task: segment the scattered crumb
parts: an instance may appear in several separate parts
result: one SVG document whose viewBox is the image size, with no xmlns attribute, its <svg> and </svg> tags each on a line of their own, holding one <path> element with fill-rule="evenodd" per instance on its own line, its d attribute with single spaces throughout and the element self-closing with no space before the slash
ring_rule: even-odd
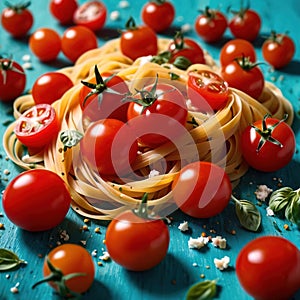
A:
<svg viewBox="0 0 300 300">
<path fill-rule="evenodd" d="M 283 227 L 285 230 L 289 230 L 290 229 L 288 224 L 284 224 Z"/>
<path fill-rule="evenodd" d="M 18 281 L 15 286 L 10 289 L 11 293 L 15 294 L 19 292 L 19 289 L 18 288 L 20 284 Z"/>
<path fill-rule="evenodd" d="M 216 258 L 214 260 L 215 267 L 220 270 L 224 270 L 224 269 L 228 268 L 230 262 L 230 258 L 228 256 L 224 256 L 224 257 L 220 259 Z"/>
<path fill-rule="evenodd" d="M 89 223 L 90 221 L 90 219 L 86 218 L 82 221 L 85 223 Z"/>
<path fill-rule="evenodd" d="M 188 231 L 189 230 L 189 226 L 187 221 L 182 222 L 180 225 L 179 223 L 178 229 L 183 232 Z"/>
<path fill-rule="evenodd" d="M 273 190 L 269 188 L 265 185 L 260 185 L 256 188 L 258 189 L 253 193 L 255 194 L 257 199 L 264 202 L 271 192 L 273 192 Z"/>
<path fill-rule="evenodd" d="M 213 246 L 218 247 L 221 249 L 225 249 L 227 245 L 226 239 L 221 237 L 222 236 L 217 236 L 213 238 L 212 237 L 212 242 Z"/>
<path fill-rule="evenodd" d="M 110 20 L 115 21 L 119 19 L 120 18 L 120 14 L 119 11 L 115 11 L 117 10 L 113 11 L 110 13 Z"/>
<path fill-rule="evenodd" d="M 192 265 L 194 266 L 192 267 L 197 267 L 198 265 L 198 264 L 194 262 Z"/>
<path fill-rule="evenodd" d="M 97 256 L 97 249 L 94 249 L 91 254 L 93 257 Z"/>
<path fill-rule="evenodd" d="M 99 227 L 96 227 L 94 230 L 95 233 L 101 233 L 101 231 Z"/>
<path fill-rule="evenodd" d="M 273 210 L 269 207 L 267 207 L 266 210 L 266 215 L 269 216 L 274 216 L 275 215 Z"/>
<path fill-rule="evenodd" d="M 202 274 L 200 274 L 200 278 L 205 278 L 205 276 L 202 272 Z"/>
<path fill-rule="evenodd" d="M 191 249 L 199 249 L 203 247 L 208 244 L 209 239 L 207 237 L 203 237 L 201 236 L 197 238 L 192 238 L 191 236 L 188 242 L 188 247 Z"/>
<path fill-rule="evenodd" d="M 181 31 L 184 33 L 188 32 L 192 30 L 192 28 L 191 24 L 183 24 L 181 27 Z"/>
<path fill-rule="evenodd" d="M 107 251 L 103 251 L 103 254 L 100 256 L 99 257 L 100 260 L 106 261 L 110 259 L 110 256 L 108 252 Z"/>
<path fill-rule="evenodd" d="M 5 229 L 5 227 L 3 223 L 0 223 L 0 229 Z"/>
<path fill-rule="evenodd" d="M 118 6 L 121 8 L 126 8 L 130 7 L 130 3 L 127 1 L 125 0 L 123 0 L 119 2 Z"/>
</svg>

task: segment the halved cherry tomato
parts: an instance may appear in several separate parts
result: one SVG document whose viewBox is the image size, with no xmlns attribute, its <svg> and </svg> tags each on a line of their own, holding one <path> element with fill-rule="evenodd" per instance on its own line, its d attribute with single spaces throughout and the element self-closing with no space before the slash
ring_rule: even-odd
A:
<svg viewBox="0 0 300 300">
<path fill-rule="evenodd" d="M 77 9 L 74 14 L 73 19 L 75 24 L 85 26 L 94 31 L 100 30 L 104 25 L 106 20 L 107 10 L 107 9 L 103 2 L 97 1 L 87 1 L 77 8 Z"/>
<path fill-rule="evenodd" d="M 2 11 L 1 18 L 1 22 L 4 29 L 14 37 L 17 38 L 25 36 L 31 28 L 33 24 L 34 19 L 32 13 L 28 8 L 30 4 L 30 1 L 24 3 L 15 5 L 10 5 L 7 1 L 7 7 Z"/>
<path fill-rule="evenodd" d="M 31 50 L 41 61 L 46 62 L 51 61 L 56 59 L 58 55 L 61 50 L 61 39 L 58 33 L 54 30 L 50 28 L 41 28 L 37 30 L 30 36 L 29 42 L 29 46 Z"/>
<path fill-rule="evenodd" d="M 7 102 L 12 101 L 22 94 L 25 88 L 26 82 L 26 75 L 23 68 L 15 61 L 9 58 L 0 58 L 0 101 Z"/>
<path fill-rule="evenodd" d="M 146 25 L 150 27 L 156 32 L 161 32 L 169 28 L 173 21 L 175 16 L 175 10 L 174 6 L 171 2 L 164 0 L 154 0 L 148 2 L 143 6 L 142 11 L 142 19 Z"/>
<path fill-rule="evenodd" d="M 226 105 L 228 97 L 229 90 L 228 89 L 228 84 L 220 76 L 213 72 L 205 70 L 197 70 L 188 72 L 188 88 L 187 90 L 189 98 L 191 101 L 193 106 L 200 110 L 205 112 L 213 110 L 214 111 L 218 110 L 222 108 Z"/>
<path fill-rule="evenodd" d="M 44 169 L 32 169 L 27 171 L 22 172 L 11 181 L 6 188 L 3 195 L 3 208 L 7 216 L 13 223 L 19 227 L 29 231 L 44 231 L 53 228 L 62 222 L 66 215 L 69 209 L 71 201 L 71 197 L 67 186 L 61 177 L 54 172 Z"/>
<path fill-rule="evenodd" d="M 224 33 L 227 28 L 227 20 L 224 14 L 217 10 L 211 9 L 208 7 L 206 7 L 202 14 L 201 14 L 196 18 L 195 25 L 195 29 L 198 35 L 205 41 L 209 43 L 211 43 L 219 41 L 222 37 Z"/>
<path fill-rule="evenodd" d="M 34 83 L 32 89 L 32 95 L 34 100 L 36 104 L 46 103 L 51 105 L 55 101 L 61 98 L 64 93 L 72 87 L 73 87 L 73 83 L 70 78 L 66 75 L 62 73 L 58 72 L 47 72 L 40 76 Z"/>
<path fill-rule="evenodd" d="M 57 134 L 60 128 L 60 125 L 56 113 L 54 109 L 51 105 L 47 104 L 37 104 L 26 111 L 17 119 L 14 131 L 19 141 L 26 146 L 32 149 L 39 149 L 50 143 Z"/>
<path fill-rule="evenodd" d="M 78 6 L 78 4 L 76 0 L 51 0 L 49 5 L 50 11 L 54 18 L 60 22 L 61 24 L 66 25 L 71 24 L 73 21 L 73 16 Z"/>
<path fill-rule="evenodd" d="M 222 212 L 228 204 L 231 198 L 232 188 L 230 180 L 224 169 L 213 163 L 201 161 L 198 161 L 193 163 L 189 164 L 182 168 L 178 174 L 174 179 L 172 186 L 172 191 L 174 200 L 178 207 L 186 214 L 196 218 L 208 218 L 216 215 Z"/>
</svg>

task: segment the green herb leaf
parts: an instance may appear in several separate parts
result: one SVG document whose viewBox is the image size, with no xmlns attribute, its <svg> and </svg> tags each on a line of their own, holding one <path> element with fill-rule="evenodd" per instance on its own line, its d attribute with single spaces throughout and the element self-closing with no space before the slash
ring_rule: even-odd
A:
<svg viewBox="0 0 300 300">
<path fill-rule="evenodd" d="M 197 283 L 190 287 L 187 294 L 186 299 L 187 300 L 209 300 L 214 298 L 216 294 L 217 290 L 216 280 L 205 280 L 205 281 Z"/>
<path fill-rule="evenodd" d="M 0 248 L 0 271 L 7 271 L 17 267 L 22 263 L 25 263 L 25 261 L 20 259 L 15 253 L 9 250 L 2 248 Z"/>
<path fill-rule="evenodd" d="M 289 202 L 289 200 L 288 198 L 293 189 L 289 187 L 284 187 L 273 192 L 270 197 L 269 204 L 270 209 L 275 213 L 281 212 L 285 210 Z"/>
<path fill-rule="evenodd" d="M 60 139 L 64 146 L 64 151 L 68 150 L 67 149 L 67 148 L 71 148 L 75 146 L 79 143 L 83 136 L 83 134 L 76 130 L 66 130 L 60 133 Z"/>
</svg>

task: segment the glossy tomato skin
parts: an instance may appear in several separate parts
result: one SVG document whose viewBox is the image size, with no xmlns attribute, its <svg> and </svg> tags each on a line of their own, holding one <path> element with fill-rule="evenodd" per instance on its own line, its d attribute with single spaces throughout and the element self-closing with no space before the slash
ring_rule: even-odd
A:
<svg viewBox="0 0 300 300">
<path fill-rule="evenodd" d="M 138 145 L 136 139 L 128 125 L 116 119 L 104 119 L 92 123 L 87 129 L 80 143 L 80 148 L 84 161 L 94 169 L 98 171 L 101 175 L 124 175 L 131 171 L 131 165 L 134 161 L 137 155 Z"/>
<path fill-rule="evenodd" d="M 258 120 L 252 124 L 254 126 L 249 126 L 242 132 L 241 139 L 241 150 L 244 158 L 250 166 L 257 170 L 265 172 L 270 172 L 278 170 L 282 168 L 290 162 L 295 152 L 295 137 L 292 129 L 287 123 L 281 122 L 272 132 L 271 136 L 282 144 L 282 147 L 267 140 L 258 152 L 257 149 L 261 136 L 256 131 L 254 127 L 258 128 L 262 131 L 262 120 Z M 270 118 L 266 118 L 266 127 L 269 128 L 280 121 L 278 119 Z"/>
<path fill-rule="evenodd" d="M 280 69 L 284 67 L 289 64 L 293 57 L 295 53 L 295 45 L 292 39 L 288 36 L 284 34 L 275 34 L 272 36 L 263 43 L 262 49 L 262 53 L 265 60 L 272 66 L 276 69 Z"/>
<path fill-rule="evenodd" d="M 127 119 L 127 111 L 130 103 L 122 103 L 122 100 L 126 95 L 129 91 L 128 87 L 124 80 L 118 76 L 107 72 L 101 74 L 107 88 L 103 91 L 101 96 L 96 94 L 87 98 L 85 97 L 92 91 L 88 86 L 83 85 L 79 92 L 79 96 L 80 106 L 83 112 L 83 119 L 86 119 L 91 122 L 107 118 L 116 119 L 126 123 Z M 96 82 L 95 77 L 88 81 L 95 84 Z M 102 97 L 100 102 L 99 97 Z"/>
<path fill-rule="evenodd" d="M 58 72 L 48 72 L 41 75 L 34 83 L 32 89 L 32 95 L 34 100 L 36 104 L 43 104 L 41 103 L 51 104 L 62 97 L 63 94 L 68 90 L 73 87 L 73 83 L 70 78 L 66 75 L 62 73 Z"/>
<path fill-rule="evenodd" d="M 156 1 L 149 1 L 143 6 L 141 15 L 143 20 L 145 24 L 151 28 L 156 32 L 161 32 L 169 28 L 171 25 L 174 19 L 175 15 L 175 9 L 173 4 L 168 1 L 161 1 L 163 2 L 159 3 Z"/>
<path fill-rule="evenodd" d="M 105 242 L 108 253 L 114 261 L 125 268 L 132 271 L 144 271 L 152 268 L 159 264 L 163 260 L 167 253 L 170 239 L 169 231 L 165 223 L 161 219 L 153 220 L 147 220 L 140 217 L 131 211 L 125 211 L 112 220 L 107 229 Z"/>
<path fill-rule="evenodd" d="M 214 10 L 207 8 L 203 14 L 199 15 L 196 19 L 194 26 L 197 33 L 205 42 L 212 43 L 219 41 L 222 37 L 227 28 L 227 20 L 224 14 L 217 10 Z"/>
<path fill-rule="evenodd" d="M 229 24 L 229 28 L 234 37 L 247 40 L 251 42 L 255 40 L 259 33 L 261 26 L 261 19 L 259 15 L 256 11 L 250 9 L 246 9 L 242 13 L 238 12 L 230 21 Z"/>
<path fill-rule="evenodd" d="M 73 20 L 73 16 L 75 12 L 78 7 L 78 4 L 76 0 L 51 0 L 49 6 L 50 11 L 54 18 L 60 22 L 61 24 L 66 25 L 72 24 Z"/>
<path fill-rule="evenodd" d="M 244 69 L 237 61 L 233 61 L 226 65 L 221 68 L 221 75 L 225 81 L 229 84 L 229 86 L 240 90 L 244 92 L 255 99 L 258 99 L 262 93 L 264 88 L 264 77 L 262 72 L 258 66 L 254 67 L 250 69 Z"/>
<path fill-rule="evenodd" d="M 253 44 L 246 40 L 242 39 L 234 39 L 229 41 L 221 48 L 220 55 L 220 62 L 221 66 L 225 66 L 230 63 L 235 59 L 243 56 L 248 57 L 251 62 L 256 62 L 256 53 Z"/>
<path fill-rule="evenodd" d="M 41 61 L 46 62 L 51 61 L 56 59 L 59 54 L 61 50 L 61 39 L 58 33 L 54 30 L 50 28 L 41 28 L 37 30 L 30 36 L 29 42 L 29 46 L 34 55 L 38 57 Z"/>
<path fill-rule="evenodd" d="M 26 85 L 26 75 L 24 70 L 21 65 L 17 62 L 13 60 L 5 58 L 1 58 L 0 61 L 0 101 L 9 102 L 14 100 L 23 93 Z"/>
<path fill-rule="evenodd" d="M 47 277 L 51 272 L 49 268 L 47 262 L 48 258 L 50 262 L 55 268 L 60 269 L 64 276 L 70 274 L 78 273 L 82 273 L 86 275 L 75 277 L 70 279 L 65 282 L 67 288 L 73 292 L 81 294 L 85 292 L 90 288 L 93 283 L 95 275 L 95 266 L 92 258 L 90 254 L 86 249 L 79 245 L 67 243 L 56 247 L 51 250 L 44 261 L 43 269 L 44 277 Z M 57 285 L 53 282 L 50 281 L 49 283 L 55 290 L 59 290 L 58 289 Z"/>
<path fill-rule="evenodd" d="M 227 102 L 229 92 L 228 88 L 228 84 L 217 74 L 213 72 L 204 70 L 189 71 L 188 75 L 188 87 L 187 92 L 190 100 L 191 100 L 193 107 L 197 108 L 199 111 L 206 112 L 215 111 L 224 108 Z"/>
<path fill-rule="evenodd" d="M 22 7 L 16 6 L 14 7 L 8 7 L 3 10 L 1 16 L 1 22 L 4 29 L 10 34 L 14 37 L 17 38 L 24 37 L 28 33 L 31 28 L 33 24 L 34 20 L 33 16 L 30 10 L 26 8 L 27 6 Z"/>
<path fill-rule="evenodd" d="M 186 214 L 195 218 L 208 218 L 216 215 L 222 212 L 228 204 L 231 198 L 232 188 L 230 180 L 228 176 L 222 168 L 213 163 L 201 161 L 197 161 L 189 164 L 182 168 L 172 183 L 172 188 L 173 198 L 178 207 Z"/>
<path fill-rule="evenodd" d="M 94 32 L 88 28 L 84 26 L 72 26 L 67 29 L 64 33 L 62 39 L 62 51 L 67 58 L 73 63 L 84 53 L 90 50 L 97 48 L 98 45 L 97 38 Z"/>
<path fill-rule="evenodd" d="M 106 19 L 107 13 L 107 9 L 104 3 L 99 1 L 89 1 L 84 3 L 76 9 L 76 10 L 73 17 L 74 23 L 77 25 L 85 26 L 94 31 L 98 31 L 99 30 L 104 26 Z"/>
<path fill-rule="evenodd" d="M 53 172 L 45 169 L 31 169 L 20 174 L 11 181 L 6 188 L 3 195 L 3 208 L 8 218 L 17 226 L 28 231 L 44 231 L 53 228 L 62 222 L 66 215 L 70 206 L 71 201 L 71 197 L 66 184 L 60 176 Z"/>
<path fill-rule="evenodd" d="M 249 242 L 243 247 L 238 256 L 236 262 L 236 274 L 243 288 L 254 298 L 260 300 L 267 300 L 271 299 L 278 300 L 282 300 L 291 299 L 293 295 L 300 287 L 300 252 L 295 245 L 285 238 L 277 236 L 262 236 Z"/>
</svg>

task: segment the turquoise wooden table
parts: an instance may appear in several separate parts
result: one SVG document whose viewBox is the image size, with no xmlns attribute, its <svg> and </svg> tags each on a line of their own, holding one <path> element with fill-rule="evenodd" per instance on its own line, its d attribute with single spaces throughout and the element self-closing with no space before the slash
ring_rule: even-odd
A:
<svg viewBox="0 0 300 300">
<path fill-rule="evenodd" d="M 104 261 L 102 266 L 96 266 L 96 279 L 90 290 L 84 295 L 82 299 L 107 299 L 118 300 L 141 299 L 145 300 L 158 299 L 183 299 L 189 287 L 202 279 L 218 279 L 219 290 L 218 299 L 251 299 L 240 286 L 235 271 L 235 260 L 242 246 L 254 238 L 268 234 L 282 236 L 290 240 L 300 248 L 300 231 L 294 226 L 290 226 L 290 230 L 284 230 L 283 225 L 287 222 L 276 217 L 266 216 L 266 205 L 259 207 L 263 218 L 261 231 L 257 233 L 249 232 L 241 228 L 234 213 L 234 206 L 230 203 L 226 210 L 216 217 L 205 220 L 192 219 L 177 211 L 171 215 L 172 221 L 169 226 L 171 241 L 167 256 L 158 266 L 149 271 L 136 273 L 127 271 L 112 261 Z M 69 236 L 69 242 L 83 244 L 91 253 L 96 249 L 98 254 L 94 258 L 96 264 L 105 248 L 103 243 L 107 222 L 90 220 L 87 231 L 81 230 L 85 219 L 71 210 L 61 224 L 50 231 L 39 233 L 26 232 L 13 225 L 5 216 L 0 201 L 0 223 L 4 224 L 4 229 L 0 229 L 0 248 L 9 248 L 28 263 L 15 271 L 0 272 L 0 300 L 16 299 L 29 300 L 59 299 L 48 285 L 42 285 L 32 291 L 31 285 L 42 277 L 42 268 L 43 258 L 59 241 L 63 242 L 64 230 Z M 281 71 L 269 72 L 267 65 L 261 65 L 267 80 L 273 81 L 282 91 L 285 97 L 291 101 L 295 112 L 293 127 L 297 142 L 297 150 L 291 163 L 285 168 L 273 173 L 261 173 L 250 169 L 233 192 L 239 197 L 256 202 L 254 193 L 258 185 L 265 184 L 270 188 L 275 190 L 281 185 L 299 188 L 300 138 L 300 40 L 299 32 L 300 4 L 298 0 L 268 1 L 251 0 L 251 7 L 259 12 L 262 18 L 262 27 L 260 36 L 254 43 L 257 50 L 258 61 L 262 59 L 261 46 L 264 37 L 273 29 L 279 32 L 288 32 L 296 44 L 296 52 L 293 62 Z M 188 24 L 192 26 L 198 13 L 197 9 L 202 9 L 207 5 L 220 8 L 224 13 L 229 4 L 238 9 L 239 1 L 213 1 L 205 0 L 199 1 L 187 0 L 183 2 L 173 0 L 177 15 L 173 25 L 178 28 Z M 104 42 L 108 35 L 116 29 L 122 28 L 129 16 L 133 15 L 140 23 L 140 6 L 144 2 L 131 0 L 128 8 L 119 8 L 119 1 L 106 1 L 109 12 L 119 11 L 121 17 L 115 20 L 108 18 L 105 29 L 98 35 L 100 47 Z M 40 27 L 51 27 L 62 33 L 65 28 L 59 25 L 50 14 L 45 1 L 33 0 L 30 8 L 34 15 L 35 21 L 31 32 Z M 23 54 L 30 54 L 26 39 L 14 40 L 0 27 L 0 52 L 12 53 L 15 60 L 22 63 Z M 210 245 L 203 250 L 188 249 L 188 238 L 198 236 L 203 232 L 220 235 L 227 239 L 227 248 L 223 250 Z M 32 69 L 26 70 L 27 80 L 26 88 L 30 89 L 36 78 L 44 72 L 57 69 L 70 64 L 62 55 L 54 64 L 42 64 L 31 54 Z M 0 190 L 4 190 L 8 182 L 19 173 L 20 169 L 7 159 L 4 150 L 0 146 L 0 169 L 1 173 Z M 185 34 L 194 38 L 218 60 L 220 47 L 231 35 L 228 29 L 222 42 L 212 45 L 205 44 L 192 29 Z M 0 133 L 3 134 L 9 121 L 13 119 L 11 115 L 12 108 L 10 104 L 0 103 Z M 224 271 L 216 269 L 213 262 L 214 257 L 220 258 L 226 255 L 230 257 L 230 268 Z M 185 234 L 177 228 L 184 220 L 189 222 L 190 230 Z M 18 284 L 19 293 L 13 294 L 10 289 Z M 293 298 L 300 299 L 300 290 Z M 100 228 L 101 233 L 94 233 L 96 227 Z M 0 1 L 0 10 L 4 7 L 4 1 Z"/>
</svg>

